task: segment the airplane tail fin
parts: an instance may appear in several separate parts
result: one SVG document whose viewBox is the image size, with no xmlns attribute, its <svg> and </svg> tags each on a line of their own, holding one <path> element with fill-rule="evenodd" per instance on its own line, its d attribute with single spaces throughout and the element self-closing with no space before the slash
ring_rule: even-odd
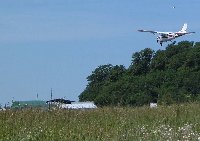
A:
<svg viewBox="0 0 200 141">
<path fill-rule="evenodd" d="M 187 29 L 187 23 L 184 23 L 184 24 L 181 30 L 179 31 L 185 33 Z"/>
</svg>

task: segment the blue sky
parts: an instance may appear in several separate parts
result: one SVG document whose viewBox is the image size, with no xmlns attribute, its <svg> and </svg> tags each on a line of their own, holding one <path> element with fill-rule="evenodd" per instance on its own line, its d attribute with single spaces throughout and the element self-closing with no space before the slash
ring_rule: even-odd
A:
<svg viewBox="0 0 200 141">
<path fill-rule="evenodd" d="M 101 65 L 108 64 L 129 66 L 131 62 L 131 57 L 133 53 L 148 47 L 156 50 L 165 48 L 167 44 L 164 44 L 162 47 L 157 44 L 155 37 L 148 33 L 140 33 L 136 31 L 141 28 L 162 31 L 178 31 L 186 21 L 189 27 L 189 31 L 194 31 L 198 33 L 178 38 L 176 41 L 188 40 L 191 41 L 199 41 L 200 23 L 198 17 L 200 0 L 163 0 L 145 0 L 141 1 L 127 0 L 34 0 L 30 1 L 24 0 L 15 0 L 11 1 L 3 0 L 0 3 L 0 102 L 2 105 L 13 100 L 35 100 L 38 92 L 40 100 L 49 100 L 51 87 L 53 90 L 53 98 L 64 98 L 78 101 L 78 96 L 85 88 L 87 84 L 86 77 L 90 75 L 94 69 Z"/>
</svg>

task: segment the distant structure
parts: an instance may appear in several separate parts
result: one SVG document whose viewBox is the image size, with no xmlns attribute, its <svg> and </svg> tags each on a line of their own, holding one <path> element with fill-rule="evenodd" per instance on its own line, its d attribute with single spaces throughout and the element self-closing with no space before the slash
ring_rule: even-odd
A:
<svg viewBox="0 0 200 141">
<path fill-rule="evenodd" d="M 54 100 L 50 100 L 45 103 L 58 103 L 67 104 L 71 104 L 71 102 L 75 102 L 76 101 L 72 101 L 63 99 L 52 99 Z"/>
<path fill-rule="evenodd" d="M 3 108 L 0 108 L 0 111 L 5 111 L 7 109 Z"/>
<path fill-rule="evenodd" d="M 158 104 L 157 106 L 157 99 L 154 99 L 150 104 L 150 108 L 157 108 Z"/>
<path fill-rule="evenodd" d="M 98 107 L 93 103 L 95 102 L 73 102 L 70 104 L 62 104 L 61 107 L 63 109 L 93 109 Z"/>
<path fill-rule="evenodd" d="M 34 108 L 38 108 L 47 109 L 48 107 L 48 106 L 45 101 L 39 100 L 33 100 L 29 101 L 13 101 L 11 107 L 11 109 L 23 109 Z"/>
<path fill-rule="evenodd" d="M 90 109 L 97 108 L 97 106 L 93 103 L 95 102 L 77 102 L 69 100 L 61 99 L 52 99 L 54 100 L 50 100 L 46 102 L 49 106 L 49 107 L 63 109 Z"/>
<path fill-rule="evenodd" d="M 38 100 L 22 101 L 13 101 L 11 107 L 11 109 L 17 109 L 15 110 L 22 109 L 32 109 L 37 108 L 46 110 L 55 109 L 93 109 L 98 107 L 93 103 L 95 102 L 77 102 L 69 100 L 67 100 L 60 98 L 62 99 L 52 99 L 48 101 Z"/>
<path fill-rule="evenodd" d="M 150 103 L 150 108 L 157 108 L 157 103 Z"/>
</svg>

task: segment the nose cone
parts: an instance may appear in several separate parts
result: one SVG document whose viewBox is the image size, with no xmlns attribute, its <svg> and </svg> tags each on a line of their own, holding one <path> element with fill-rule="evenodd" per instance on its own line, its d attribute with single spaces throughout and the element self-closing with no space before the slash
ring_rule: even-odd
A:
<svg viewBox="0 0 200 141">
<path fill-rule="evenodd" d="M 157 38 L 157 42 L 161 40 L 161 37 L 159 35 Z"/>
<path fill-rule="evenodd" d="M 158 35 L 157 40 L 157 44 L 160 40 L 160 37 Z"/>
</svg>

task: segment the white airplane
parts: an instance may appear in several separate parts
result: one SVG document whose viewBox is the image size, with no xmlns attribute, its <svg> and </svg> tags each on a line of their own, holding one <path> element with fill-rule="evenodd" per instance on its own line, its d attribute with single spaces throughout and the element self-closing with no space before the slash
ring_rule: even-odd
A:
<svg viewBox="0 0 200 141">
<path fill-rule="evenodd" d="M 149 32 L 154 34 L 156 33 L 158 34 L 157 39 L 157 43 L 160 43 L 161 47 L 163 42 L 172 41 L 174 39 L 187 34 L 196 33 L 194 32 L 189 32 L 185 31 L 187 30 L 187 23 L 185 23 L 180 31 L 176 32 L 162 32 L 158 31 L 144 30 L 142 29 L 137 31 L 142 32 Z"/>
</svg>

